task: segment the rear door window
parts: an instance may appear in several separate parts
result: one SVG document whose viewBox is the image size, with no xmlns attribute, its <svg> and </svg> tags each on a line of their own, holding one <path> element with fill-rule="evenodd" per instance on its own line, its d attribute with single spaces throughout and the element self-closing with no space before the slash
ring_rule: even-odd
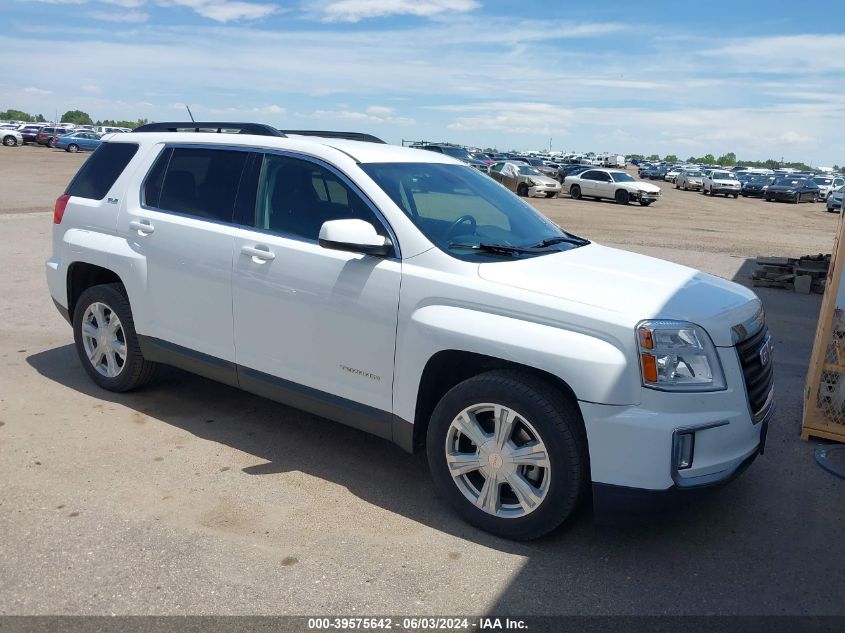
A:
<svg viewBox="0 0 845 633">
<path fill-rule="evenodd" d="M 98 200 L 103 199 L 134 156 L 138 149 L 138 145 L 133 143 L 103 143 L 96 149 L 79 170 L 65 192 L 68 195 Z"/>
<path fill-rule="evenodd" d="M 167 148 L 159 157 L 144 184 L 144 203 L 148 206 L 167 211 L 182 213 L 204 219 L 227 222 L 232 222 L 235 202 L 241 178 L 250 153 L 242 151 L 206 148 L 177 148 Z"/>
</svg>

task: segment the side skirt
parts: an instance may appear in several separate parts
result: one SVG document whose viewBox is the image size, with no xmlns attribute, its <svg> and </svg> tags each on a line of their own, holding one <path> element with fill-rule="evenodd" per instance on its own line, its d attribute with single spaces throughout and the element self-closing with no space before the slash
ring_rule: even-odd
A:
<svg viewBox="0 0 845 633">
<path fill-rule="evenodd" d="M 407 452 L 413 453 L 413 424 L 391 413 L 322 391 L 208 355 L 153 337 L 138 335 L 141 351 L 146 359 L 170 365 L 287 405 L 343 424 L 392 441 Z"/>
</svg>

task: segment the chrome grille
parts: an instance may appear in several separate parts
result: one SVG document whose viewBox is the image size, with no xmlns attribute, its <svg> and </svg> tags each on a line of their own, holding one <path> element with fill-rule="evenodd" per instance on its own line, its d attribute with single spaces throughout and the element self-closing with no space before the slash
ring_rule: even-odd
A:
<svg viewBox="0 0 845 633">
<path fill-rule="evenodd" d="M 774 374 L 772 351 L 768 329 L 764 326 L 755 334 L 738 343 L 736 347 L 744 379 L 748 399 L 755 423 L 764 418 L 772 404 L 772 394 Z"/>
</svg>

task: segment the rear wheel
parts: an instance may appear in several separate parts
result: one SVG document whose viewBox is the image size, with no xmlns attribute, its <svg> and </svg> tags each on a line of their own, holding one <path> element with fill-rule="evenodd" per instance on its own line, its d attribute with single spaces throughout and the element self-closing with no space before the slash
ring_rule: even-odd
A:
<svg viewBox="0 0 845 633">
<path fill-rule="evenodd" d="M 67 148 L 66 147 L 66 151 L 71 153 L 75 153 L 79 151 L 79 146 L 75 144 L 69 144 Z"/>
<path fill-rule="evenodd" d="M 615 201 L 617 204 L 626 205 L 629 203 L 629 199 L 630 197 L 628 191 L 621 189 L 616 191 L 615 196 Z"/>
<path fill-rule="evenodd" d="M 84 291 L 76 303 L 73 316 L 73 327 L 76 350 L 85 370 L 96 384 L 107 390 L 118 392 L 128 391 L 142 386 L 152 379 L 157 365 L 145 360 L 141 352 L 129 303 L 121 284 L 106 284 L 92 287 Z"/>
<path fill-rule="evenodd" d="M 572 185 L 570 189 L 570 194 L 572 198 L 576 199 L 580 199 L 582 194 L 581 193 L 581 189 L 579 185 Z"/>
<path fill-rule="evenodd" d="M 489 372 L 466 380 L 449 391 L 438 404 L 432 416 L 427 435 L 427 455 L 433 478 L 439 491 L 465 520 L 482 529 L 502 537 L 520 540 L 536 538 L 554 529 L 569 517 L 580 499 L 588 482 L 586 439 L 577 407 L 557 389 L 529 374 L 507 370 Z"/>
</svg>

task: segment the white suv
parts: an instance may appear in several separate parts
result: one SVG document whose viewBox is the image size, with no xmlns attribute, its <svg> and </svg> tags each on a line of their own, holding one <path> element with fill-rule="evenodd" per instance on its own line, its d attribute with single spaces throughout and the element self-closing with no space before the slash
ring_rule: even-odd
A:
<svg viewBox="0 0 845 633">
<path fill-rule="evenodd" d="M 658 500 L 729 481 L 762 451 L 773 407 L 771 346 L 759 299 L 743 286 L 679 265 L 599 245 L 567 233 L 489 177 L 445 155 L 387 145 L 365 135 L 288 132 L 254 124 L 157 124 L 105 138 L 55 203 L 52 255 L 46 265 L 49 290 L 60 312 L 72 323 L 77 352 L 87 373 L 100 387 L 117 392 L 138 388 L 152 378 L 157 363 L 171 364 L 367 431 L 411 451 L 425 448 L 437 489 L 470 523 L 507 538 L 524 539 L 540 536 L 562 523 L 591 488 L 599 514 L 633 501 L 643 510 Z"/>
<path fill-rule="evenodd" d="M 706 171 L 702 183 L 701 191 L 703 195 L 709 194 L 714 196 L 718 194 L 723 194 L 727 197 L 732 195 L 736 200 L 741 192 L 741 184 L 733 172 L 718 170 Z"/>
</svg>

